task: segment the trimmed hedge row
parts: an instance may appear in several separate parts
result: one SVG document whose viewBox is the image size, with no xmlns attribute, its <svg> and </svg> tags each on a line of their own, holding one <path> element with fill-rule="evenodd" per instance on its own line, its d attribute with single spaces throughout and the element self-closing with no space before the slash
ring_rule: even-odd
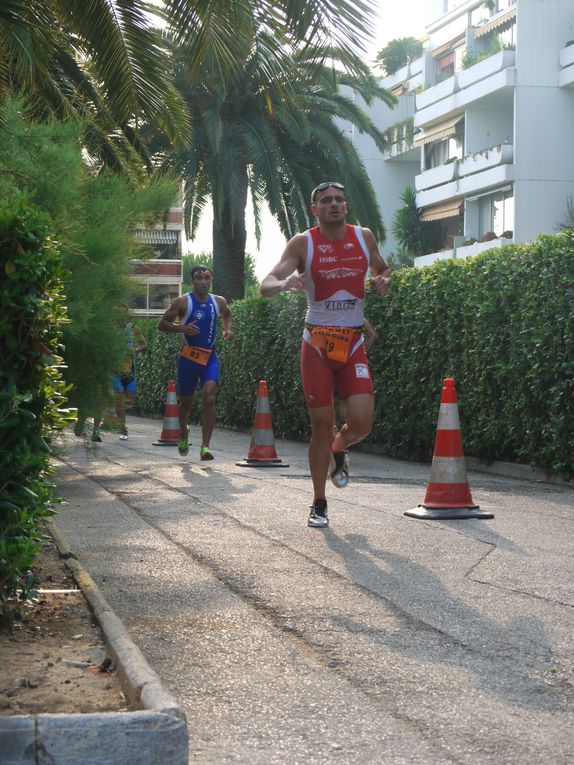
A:
<svg viewBox="0 0 574 765">
<path fill-rule="evenodd" d="M 391 289 L 384 298 L 368 293 L 366 314 L 381 335 L 370 354 L 376 390 L 375 428 L 366 443 L 377 444 L 390 456 L 428 461 L 432 455 L 443 378 L 451 376 L 456 380 L 465 453 L 488 461 L 509 460 L 543 467 L 550 473 L 574 478 L 574 232 L 565 232 L 556 236 L 542 236 L 531 245 L 509 245 L 464 261 L 442 261 L 423 269 L 405 269 L 395 272 Z M 268 382 L 275 436 L 307 438 L 309 430 L 300 381 L 299 352 L 305 306 L 305 297 L 283 294 L 270 301 L 257 297 L 233 303 L 235 339 L 217 345 L 222 364 L 221 388 L 218 397 L 218 422 L 228 426 L 249 429 L 253 423 L 259 378 Z M 163 412 L 166 380 L 174 374 L 179 337 L 159 334 L 153 325 L 146 328 L 151 353 L 142 365 L 139 406 L 149 412 Z"/>
<path fill-rule="evenodd" d="M 34 581 L 30 570 L 40 546 L 42 519 L 53 514 L 57 500 L 54 487 L 47 478 L 52 472 L 49 461 L 51 434 L 74 420 L 75 414 L 61 408 L 65 401 L 66 388 L 61 375 L 62 359 L 58 354 L 62 326 L 66 319 L 62 288 L 63 280 L 62 259 L 51 237 L 51 227 L 48 217 L 21 198 L 0 200 L 0 619 L 9 621 L 20 600 L 26 599 L 33 589 Z"/>
</svg>

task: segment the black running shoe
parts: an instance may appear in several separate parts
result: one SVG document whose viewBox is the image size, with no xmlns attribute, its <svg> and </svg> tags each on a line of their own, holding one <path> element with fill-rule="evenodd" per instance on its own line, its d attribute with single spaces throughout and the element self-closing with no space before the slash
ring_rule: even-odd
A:
<svg viewBox="0 0 574 765">
<path fill-rule="evenodd" d="M 347 451 L 343 451 L 341 452 L 333 452 L 332 454 L 335 466 L 330 475 L 333 484 L 338 488 L 343 488 L 347 486 L 349 479 L 349 475 L 350 459 Z"/>
<path fill-rule="evenodd" d="M 313 502 L 308 520 L 308 526 L 316 528 L 324 528 L 328 526 L 327 503 L 325 499 L 320 499 Z"/>
</svg>

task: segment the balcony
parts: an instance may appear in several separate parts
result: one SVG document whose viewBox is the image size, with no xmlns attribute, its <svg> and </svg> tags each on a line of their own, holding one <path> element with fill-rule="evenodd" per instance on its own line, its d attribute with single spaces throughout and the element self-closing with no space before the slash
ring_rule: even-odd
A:
<svg viewBox="0 0 574 765">
<path fill-rule="evenodd" d="M 385 136 L 388 147 L 384 154 L 385 159 L 392 159 L 400 157 L 409 152 L 414 148 L 413 128 L 413 118 L 410 117 L 403 121 L 391 126 L 385 130 Z"/>
<path fill-rule="evenodd" d="M 513 89 L 515 82 L 515 50 L 502 50 L 464 70 L 452 77 L 416 95 L 416 109 L 414 121 L 415 127 L 420 127 L 463 109 L 469 104 L 506 89 Z"/>
<path fill-rule="evenodd" d="M 440 251 L 415 258 L 414 265 L 417 269 L 430 265 L 436 261 L 448 259 L 464 259 L 474 256 L 491 249 L 501 247 L 512 243 L 512 238 L 498 238 L 483 242 L 477 242 L 467 245 L 459 245 L 452 249 Z"/>
<path fill-rule="evenodd" d="M 457 74 L 458 89 L 462 90 L 508 67 L 514 66 L 515 60 L 515 50 L 502 50 L 487 58 L 482 60 Z"/>
<path fill-rule="evenodd" d="M 559 54 L 559 58 L 561 70 L 559 73 L 559 87 L 574 87 L 574 44 L 562 48 Z"/>
<path fill-rule="evenodd" d="M 415 188 L 417 192 L 447 183 L 454 180 L 457 176 L 457 162 L 453 161 L 443 165 L 424 171 L 415 177 Z"/>
<path fill-rule="evenodd" d="M 138 276 L 177 277 L 181 277 L 182 273 L 182 261 L 178 259 L 154 259 L 149 261 L 134 260 L 132 274 Z M 170 277 L 168 281 L 174 281 Z"/>
<path fill-rule="evenodd" d="M 489 169 L 500 165 L 513 163 L 513 146 L 510 144 L 502 144 L 497 146 L 491 147 L 467 156 L 458 162 L 458 177 L 461 178 L 476 173 L 485 171 Z"/>
<path fill-rule="evenodd" d="M 514 164 L 502 164 L 454 180 L 436 187 L 417 191 L 416 200 L 417 206 L 422 208 L 439 203 L 458 196 L 467 196 L 484 192 L 496 187 L 514 182 Z"/>
<path fill-rule="evenodd" d="M 431 264 L 439 260 L 448 260 L 455 257 L 455 251 L 452 249 L 442 251 L 414 258 L 414 267 L 418 268 L 422 268 Z"/>
<path fill-rule="evenodd" d="M 500 237 L 498 238 L 483 242 L 476 242 L 472 244 L 457 247 L 455 251 L 455 257 L 458 259 L 463 259 L 477 255 L 483 252 L 494 248 L 498 248 L 512 243 L 512 239 Z"/>
<path fill-rule="evenodd" d="M 453 94 L 456 88 L 456 76 L 453 76 L 445 80 L 416 94 L 415 98 L 416 110 L 419 111 L 438 101 L 443 99 Z"/>
<path fill-rule="evenodd" d="M 493 184 L 493 175 L 490 171 L 501 166 L 512 165 L 513 161 L 513 146 L 509 144 L 501 144 L 466 156 L 461 160 L 456 160 L 420 173 L 415 179 L 415 188 L 417 192 L 417 204 L 421 206 L 441 201 L 459 192 L 470 193 L 475 191 L 485 185 Z M 444 185 L 443 189 L 436 188 Z M 496 173 L 497 178 L 501 173 Z"/>
</svg>

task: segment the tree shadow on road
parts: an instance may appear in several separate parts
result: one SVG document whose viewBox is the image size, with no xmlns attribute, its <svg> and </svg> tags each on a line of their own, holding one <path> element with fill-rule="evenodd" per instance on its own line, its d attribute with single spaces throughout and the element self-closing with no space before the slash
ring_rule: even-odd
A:
<svg viewBox="0 0 574 765">
<path fill-rule="evenodd" d="M 529 615 L 514 616 L 496 621 L 483 615 L 468 602 L 453 594 L 433 572 L 405 556 L 372 546 L 364 535 L 351 533 L 341 538 L 330 530 L 324 535 L 328 546 L 343 559 L 352 582 L 368 591 L 370 595 L 385 601 L 381 605 L 395 616 L 398 629 L 386 630 L 356 619 L 334 616 L 333 624 L 354 634 L 363 633 L 376 644 L 407 659 L 430 664 L 442 664 L 462 669 L 472 675 L 476 685 L 504 700 L 507 704 L 550 712 L 568 708 L 572 701 L 572 688 L 556 674 L 557 663 L 546 637 L 544 624 L 536 617 Z M 481 598 L 480 586 L 473 583 L 468 588 L 475 588 L 468 598 Z"/>
</svg>

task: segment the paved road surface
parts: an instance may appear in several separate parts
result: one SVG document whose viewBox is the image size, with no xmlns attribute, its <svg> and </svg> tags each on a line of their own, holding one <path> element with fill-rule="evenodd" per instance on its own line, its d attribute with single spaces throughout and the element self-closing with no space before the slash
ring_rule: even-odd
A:
<svg viewBox="0 0 574 765">
<path fill-rule="evenodd" d="M 434 765 L 572 765 L 574 759 L 573 709 L 574 603 L 574 492 L 573 488 L 468 473 L 474 501 L 496 514 L 493 520 L 420 521 L 402 515 L 423 500 L 430 467 L 354 452 L 352 459 L 352 482 L 346 490 L 328 489 L 331 526 L 328 530 L 307 529 L 306 520 L 311 495 L 305 445 L 275 440 L 278 455 L 289 467 L 270 469 L 243 468 L 234 464 L 248 455 L 249 435 L 217 430 L 213 441 L 215 462 L 198 462 L 198 431 L 192 427 L 190 456 L 181 459 L 173 447 L 155 447 L 162 421 L 131 418 L 129 442 L 107 433 L 97 446 L 65 434 L 57 480 L 67 502 L 55 520 L 148 660 L 185 709 L 189 722 L 190 762 L 199 765 Z"/>
</svg>

